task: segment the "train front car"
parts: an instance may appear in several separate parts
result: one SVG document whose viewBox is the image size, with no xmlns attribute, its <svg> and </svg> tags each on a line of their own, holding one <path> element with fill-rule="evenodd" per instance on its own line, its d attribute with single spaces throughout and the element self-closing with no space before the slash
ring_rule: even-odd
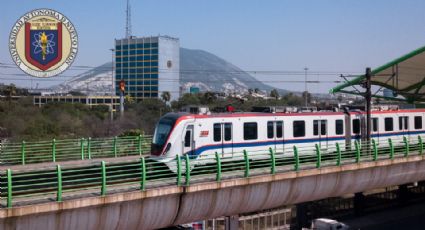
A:
<svg viewBox="0 0 425 230">
<path fill-rule="evenodd" d="M 182 126 L 181 121 L 183 117 L 188 114 L 180 113 L 169 113 L 160 118 L 160 119 L 156 126 L 151 146 L 151 159 L 157 162 L 164 163 L 171 171 L 175 172 L 177 171 L 176 164 L 175 160 L 177 155 L 181 155 L 182 145 L 181 140 Z"/>
</svg>

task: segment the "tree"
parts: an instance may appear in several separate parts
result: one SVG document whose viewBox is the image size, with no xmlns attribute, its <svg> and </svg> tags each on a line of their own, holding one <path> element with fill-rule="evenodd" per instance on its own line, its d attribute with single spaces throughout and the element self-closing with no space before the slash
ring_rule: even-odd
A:
<svg viewBox="0 0 425 230">
<path fill-rule="evenodd" d="M 272 97 L 276 99 L 277 100 L 278 100 L 280 96 L 277 90 L 276 89 L 272 89 L 274 90 L 271 90 L 270 95 L 270 97 Z"/>
<path fill-rule="evenodd" d="M 12 97 L 12 96 L 16 95 L 16 86 L 14 84 L 10 84 L 10 85 L 6 87 L 5 94 L 6 92 L 9 101 L 11 101 Z"/>
<path fill-rule="evenodd" d="M 217 98 L 215 93 L 213 92 L 208 91 L 204 93 L 203 98 L 207 104 L 212 104 Z"/>
<path fill-rule="evenodd" d="M 258 88 L 255 88 L 254 91 L 257 95 L 260 91 Z"/>
<path fill-rule="evenodd" d="M 162 100 L 167 103 L 168 102 L 171 100 L 171 96 L 170 92 L 166 91 L 164 91 L 163 93 L 162 91 L 161 98 Z"/>
</svg>

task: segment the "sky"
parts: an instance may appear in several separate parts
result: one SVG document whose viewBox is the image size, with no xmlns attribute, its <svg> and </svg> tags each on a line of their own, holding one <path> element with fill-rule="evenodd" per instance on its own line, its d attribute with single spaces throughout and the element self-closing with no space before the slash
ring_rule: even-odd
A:
<svg viewBox="0 0 425 230">
<path fill-rule="evenodd" d="M 301 91 L 305 88 L 303 83 L 284 82 L 303 79 L 304 67 L 308 68 L 307 74 L 309 80 L 329 81 L 340 80 L 339 74 L 356 74 L 363 73 L 366 67 L 375 68 L 409 52 L 425 45 L 425 1 L 419 0 L 260 0 L 131 0 L 132 12 L 132 31 L 135 36 L 167 35 L 180 38 L 181 47 L 208 51 L 253 74 L 258 80 L 271 81 L 274 87 Z M 8 45 L 9 33 L 16 20 L 29 11 L 39 8 L 49 8 L 60 12 L 69 18 L 77 29 L 79 40 L 79 50 L 74 66 L 97 66 L 111 61 L 111 50 L 115 38 L 122 38 L 125 34 L 125 18 L 126 0 L 60 0 L 20 0 L 10 1 L 2 0 L 0 11 L 0 63 L 13 63 L 10 57 Z M 0 82 L 7 83 L 14 82 L 19 85 L 60 83 L 63 79 L 77 74 L 75 70 L 70 70 L 50 81 L 42 81 L 28 76 L 6 75 L 16 70 L 4 69 L 0 68 Z M 323 82 L 308 85 L 308 91 L 318 93 L 324 93 L 337 84 Z M 263 75 L 255 74 L 254 71 L 296 71 L 300 74 Z M 15 77 L 14 81 L 4 80 Z"/>
</svg>

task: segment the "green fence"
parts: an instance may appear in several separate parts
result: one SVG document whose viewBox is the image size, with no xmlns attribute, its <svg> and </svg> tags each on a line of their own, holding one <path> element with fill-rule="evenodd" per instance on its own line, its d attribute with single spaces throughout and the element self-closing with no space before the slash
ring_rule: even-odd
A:
<svg viewBox="0 0 425 230">
<path fill-rule="evenodd" d="M 138 136 L 133 136 L 106 138 L 87 138 L 75 139 L 55 140 L 31 142 L 26 142 L 24 141 L 20 143 L 12 142 L 3 144 L 0 149 L 0 165 L 15 165 L 20 164 L 22 165 L 34 163 L 49 162 L 54 162 L 74 160 L 79 160 L 109 157 L 118 157 L 134 155 L 143 155 L 150 152 L 150 145 L 152 138 L 151 136 L 142 135 Z"/>
<path fill-rule="evenodd" d="M 283 152 L 277 152 L 273 149 L 266 149 L 262 151 L 257 151 L 234 153 L 231 161 L 227 158 L 222 158 L 222 153 L 216 153 L 215 156 L 195 159 L 188 156 L 178 156 L 170 160 L 171 171 L 166 165 L 155 162 L 148 157 L 122 162 L 104 162 L 83 166 L 57 166 L 41 170 L 27 169 L 13 171 L 9 169 L 0 173 L 1 207 L 11 207 L 19 205 L 42 202 L 50 202 L 54 199 L 58 202 L 75 197 L 98 195 L 102 196 L 112 193 L 126 191 L 145 190 L 169 185 L 186 186 L 196 183 L 211 181 L 219 181 L 227 179 L 244 178 L 260 175 L 281 173 L 328 167 L 337 167 L 342 165 L 376 161 L 407 157 L 413 155 L 421 156 L 424 152 L 422 137 L 412 140 L 405 138 L 401 140 L 382 139 L 378 141 L 366 142 L 355 142 L 350 146 L 346 146 L 337 144 L 332 146 L 315 145 L 308 147 L 301 147 L 291 146 Z M 92 140 L 92 157 L 99 156 L 100 143 Z M 135 148 L 132 144 L 128 149 Z M 117 152 L 110 150 L 112 154 Z M 87 150 L 84 155 L 86 157 Z"/>
</svg>

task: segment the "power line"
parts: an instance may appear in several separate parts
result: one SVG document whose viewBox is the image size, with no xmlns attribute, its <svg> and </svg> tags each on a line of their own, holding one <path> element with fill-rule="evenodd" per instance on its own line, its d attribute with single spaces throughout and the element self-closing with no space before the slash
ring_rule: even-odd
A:
<svg viewBox="0 0 425 230">
<path fill-rule="evenodd" d="M 260 82 L 265 83 L 304 83 L 306 82 L 311 84 L 320 83 L 342 83 L 345 81 L 335 80 L 309 80 L 305 81 L 299 80 L 266 80 L 262 81 L 256 80 L 244 80 L 244 82 L 251 83 L 256 83 Z M 130 79 L 133 81 L 154 81 L 175 82 L 180 82 L 183 80 L 179 79 L 169 79 L 161 78 L 160 80 L 156 79 L 134 78 Z M 233 83 L 236 81 L 228 80 L 222 80 L 218 79 L 220 80 L 203 80 L 202 82 L 212 83 L 216 82 Z M 26 78 L 8 78 L 0 77 L 0 80 L 5 80 L 24 81 L 28 81 L 28 79 Z M 35 79 L 33 80 L 48 81 L 54 82 L 63 81 L 62 79 L 57 79 L 47 78 L 43 79 L 39 78 L 41 79 Z M 109 82 L 110 84 L 111 80 L 109 79 L 97 79 L 90 82 Z M 184 80 L 189 81 L 191 80 L 196 81 L 196 79 L 186 79 Z M 66 82 L 68 83 L 72 83 L 72 81 L 70 82 Z"/>
<path fill-rule="evenodd" d="M 251 70 L 229 71 L 222 71 L 207 69 L 181 69 L 178 71 L 174 71 L 167 69 L 158 68 L 159 71 L 165 71 L 162 73 L 178 73 L 176 72 L 185 73 L 215 73 L 238 74 L 244 74 L 248 73 L 253 74 L 259 74 L 274 75 L 272 74 L 281 75 L 304 75 L 305 73 L 304 71 L 284 70 Z M 359 73 L 347 71 L 309 71 L 307 75 L 338 75 L 342 74 L 351 75 L 360 75 L 363 73 Z M 86 66 L 73 66 L 67 69 L 70 70 L 105 70 L 110 71 L 112 67 L 106 66 L 105 67 L 99 66 Z M 0 63 L 0 68 L 11 68 L 20 69 L 14 64 L 4 63 Z M 125 67 L 124 69 L 137 69 L 136 67 Z M 137 68 L 142 69 L 144 68 Z"/>
</svg>

